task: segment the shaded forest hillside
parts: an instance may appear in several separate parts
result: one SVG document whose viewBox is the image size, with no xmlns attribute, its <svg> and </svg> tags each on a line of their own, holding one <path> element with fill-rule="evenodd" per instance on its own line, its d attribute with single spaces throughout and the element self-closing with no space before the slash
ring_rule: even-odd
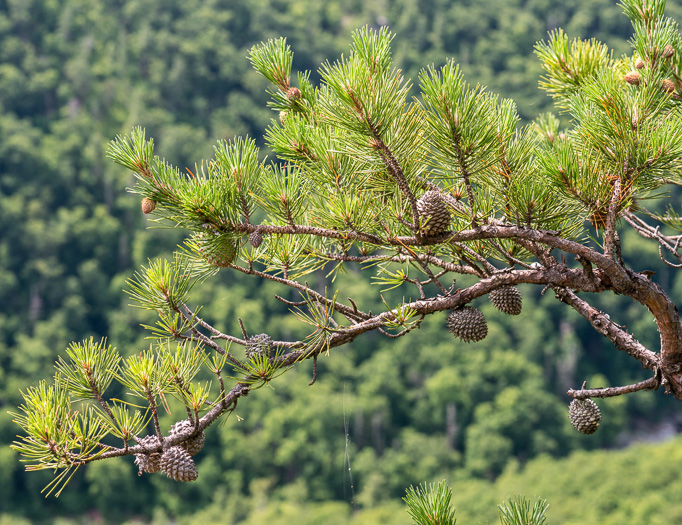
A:
<svg viewBox="0 0 682 525">
<path fill-rule="evenodd" d="M 618 54 L 626 52 L 632 26 L 613 0 L 469 0 L 235 1 L 221 0 L 0 0 L 0 477 L 0 521 L 48 523 L 57 515 L 76 523 L 103 518 L 112 524 L 134 518 L 161 523 L 171 518 L 187 520 L 202 507 L 206 519 L 219 513 L 225 523 L 256 523 L 272 505 L 286 507 L 284 514 L 299 515 L 312 504 L 348 522 L 351 509 L 363 512 L 368 524 L 404 519 L 399 501 L 408 485 L 445 478 L 488 491 L 496 479 L 508 479 L 527 462 L 551 461 L 583 450 L 619 447 L 638 437 L 669 437 L 680 428 L 679 409 L 660 393 L 643 393 L 603 404 L 604 425 L 594 437 L 576 436 L 566 416 L 565 389 L 586 380 L 603 385 L 629 383 L 640 372 L 556 302 L 524 288 L 524 313 L 511 321 L 484 305 L 491 331 L 486 341 L 465 347 L 443 337 L 444 316 L 426 321 L 418 337 L 388 343 L 370 338 L 320 361 L 320 379 L 312 389 L 302 371 L 290 372 L 273 390 L 251 398 L 240 417 L 210 431 L 206 448 L 199 458 L 200 480 L 182 488 L 162 478 L 138 478 L 132 461 L 97 463 L 80 472 L 59 500 L 39 495 L 50 476 L 26 473 L 9 445 L 18 431 L 7 412 L 21 402 L 20 390 L 51 374 L 56 359 L 70 341 L 105 337 L 126 356 L 150 346 L 139 324 L 151 322 L 147 314 L 128 306 L 124 282 L 149 258 L 168 255 L 181 239 L 179 231 L 156 229 L 141 213 L 138 200 L 124 190 L 133 180 L 104 156 L 109 140 L 139 124 L 157 143 L 157 153 L 171 163 L 192 168 L 210 155 L 215 141 L 249 134 L 267 151 L 261 137 L 274 113 L 266 107 L 265 81 L 248 65 L 247 50 L 265 39 L 284 35 L 294 51 L 294 70 L 316 72 L 320 64 L 347 52 L 352 29 L 388 25 L 394 33 L 394 59 L 413 80 L 421 67 L 455 57 L 467 79 L 516 101 L 526 122 L 551 109 L 551 100 L 537 88 L 541 71 L 532 46 L 559 26 L 570 35 L 603 40 Z M 275 337 L 296 330 L 286 307 L 270 299 L 279 289 L 268 282 L 254 288 L 224 277 L 217 286 L 195 289 L 195 301 L 206 305 L 207 318 L 234 329 L 239 314 Z M 682 278 L 660 263 L 655 248 L 625 237 L 623 256 L 637 267 L 657 270 L 656 279 L 682 299 Z M 657 338 L 655 327 L 636 304 L 609 295 L 603 298 L 648 345 Z M 368 284 L 352 273 L 341 278 L 340 285 L 361 299 Z M 667 14 L 682 21 L 682 3 L 669 2 Z M 353 480 L 346 474 L 351 460 Z"/>
</svg>

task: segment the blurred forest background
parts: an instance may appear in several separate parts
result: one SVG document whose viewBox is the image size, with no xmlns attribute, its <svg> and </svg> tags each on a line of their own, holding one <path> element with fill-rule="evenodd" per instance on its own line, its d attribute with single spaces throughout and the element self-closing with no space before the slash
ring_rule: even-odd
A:
<svg viewBox="0 0 682 525">
<path fill-rule="evenodd" d="M 133 179 L 104 157 L 107 141 L 139 124 L 156 140 L 158 154 L 183 168 L 210 157 L 216 140 L 247 134 L 259 140 L 273 114 L 266 106 L 265 81 L 252 70 L 245 56 L 252 44 L 283 35 L 294 50 L 294 69 L 316 71 L 322 62 L 348 52 L 351 31 L 364 25 L 388 25 L 394 33 L 394 59 L 413 80 L 421 67 L 455 57 L 468 80 L 515 100 L 526 123 L 551 107 L 551 100 L 537 88 L 541 72 L 532 45 L 560 26 L 572 37 L 596 38 L 608 44 L 617 56 L 629 52 L 630 23 L 613 0 L 193 0 L 0 0 L 0 523 L 217 523 L 280 524 L 411 523 L 401 499 L 408 485 L 448 479 L 461 523 L 497 522 L 496 504 L 515 493 L 548 498 L 550 524 L 682 523 L 681 407 L 661 392 L 646 392 L 599 402 L 605 419 L 596 435 L 584 436 L 573 430 L 567 416 L 567 387 L 623 385 L 646 378 L 636 361 L 618 353 L 571 310 L 533 288 L 524 289 L 524 312 L 510 319 L 481 301 L 491 332 L 485 341 L 469 345 L 458 343 L 444 329 L 445 316 L 428 318 L 419 334 L 393 341 L 369 335 L 321 360 L 318 383 L 309 388 L 310 367 L 300 366 L 240 403 L 237 417 L 209 429 L 207 446 L 198 458 L 199 480 L 180 485 L 159 474 L 138 477 L 131 457 L 92 464 L 80 470 L 59 499 L 40 495 L 51 473 L 25 473 L 16 453 L 8 448 L 18 431 L 7 412 L 21 403 L 20 390 L 52 374 L 55 360 L 71 340 L 104 336 L 126 356 L 150 346 L 140 325 L 154 320 L 128 305 L 124 282 L 146 259 L 171 255 L 183 232 L 149 228 L 136 198 L 125 191 Z M 278 289 L 271 283 L 248 283 L 223 273 L 216 280 L 194 290 L 193 299 L 215 325 L 234 332 L 238 315 L 248 319 L 252 331 L 293 338 L 300 330 L 285 306 L 271 298 Z M 636 270 L 657 270 L 655 278 L 682 305 L 682 274 L 660 264 L 655 246 L 624 232 L 624 257 Z M 654 350 L 659 346 L 654 322 L 637 304 L 606 294 L 600 304 Z M 357 274 L 336 281 L 343 294 L 370 301 L 378 289 Z M 682 22 L 682 2 L 668 2 L 667 14 Z"/>
</svg>

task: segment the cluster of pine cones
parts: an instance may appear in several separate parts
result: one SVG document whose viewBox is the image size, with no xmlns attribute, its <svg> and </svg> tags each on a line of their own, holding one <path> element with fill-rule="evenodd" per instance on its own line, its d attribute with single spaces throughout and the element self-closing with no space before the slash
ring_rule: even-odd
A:
<svg viewBox="0 0 682 525">
<path fill-rule="evenodd" d="M 447 325 L 450 332 L 464 342 L 479 341 L 483 339 L 487 336 L 488 330 L 487 323 L 482 312 L 476 308 L 469 306 L 464 306 L 450 312 L 447 321 Z M 522 297 L 518 289 L 512 286 L 504 286 L 490 292 L 489 297 L 494 306 L 500 311 L 509 315 L 520 315 L 522 308 Z"/>
<path fill-rule="evenodd" d="M 171 479 L 184 482 L 197 480 L 198 474 L 197 467 L 192 457 L 200 452 L 205 442 L 205 432 L 201 432 L 178 445 L 170 447 L 162 452 L 147 454 L 136 454 L 135 464 L 139 467 L 139 476 L 144 472 L 151 473 L 162 471 Z M 169 433 L 171 438 L 195 426 L 191 421 L 186 419 L 178 422 L 173 425 Z M 149 435 L 141 440 L 140 444 L 148 446 L 158 446 L 160 440 L 154 435 Z"/>
</svg>

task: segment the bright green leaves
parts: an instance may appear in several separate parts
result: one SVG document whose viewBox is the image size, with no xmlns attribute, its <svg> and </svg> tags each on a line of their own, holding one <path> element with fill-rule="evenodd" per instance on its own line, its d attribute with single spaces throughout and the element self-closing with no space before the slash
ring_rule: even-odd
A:
<svg viewBox="0 0 682 525">
<path fill-rule="evenodd" d="M 377 33 L 366 28 L 354 33 L 350 57 L 343 57 L 333 65 L 329 63 L 324 64 L 320 71 L 327 93 L 320 98 L 321 113 L 332 123 L 364 136 L 383 136 L 390 125 L 401 119 L 405 106 L 405 101 L 410 88 L 408 83 L 404 83 L 400 71 L 392 68 L 390 53 L 390 43 L 392 36 L 384 27 Z"/>
<path fill-rule="evenodd" d="M 420 73 L 420 84 L 423 94 L 423 103 L 433 154 L 432 164 L 436 175 L 448 182 L 451 190 L 467 204 L 467 216 L 463 215 L 463 208 L 454 210 L 455 216 L 464 220 L 462 228 L 502 216 L 512 222 L 519 222 L 519 215 L 526 216 L 528 200 L 537 189 L 533 160 L 534 140 L 527 132 L 517 133 L 518 115 L 514 103 L 485 91 L 483 87 L 468 85 L 455 62 L 450 61 L 438 70 L 431 66 Z M 518 194 L 522 188 L 526 195 Z"/>
<path fill-rule="evenodd" d="M 60 471 L 48 487 L 51 492 L 60 485 L 66 485 L 69 479 L 68 472 L 116 448 L 101 441 L 109 435 L 122 439 L 125 447 L 145 430 L 152 416 L 158 426 L 156 400 L 160 399 L 168 410 L 170 406 L 164 394 L 171 394 L 196 416 L 214 405 L 207 402 L 210 397 L 218 398 L 223 394 L 212 390 L 209 382 L 200 383 L 195 380 L 205 362 L 211 373 L 219 373 L 205 357 L 202 347 L 191 342 L 180 342 L 173 350 L 167 340 L 122 360 L 117 350 L 104 341 L 96 342 L 92 339 L 77 343 L 72 343 L 57 363 L 53 386 L 43 381 L 22 394 L 25 401 L 14 415 L 14 420 L 26 434 L 12 445 L 30 464 L 28 470 L 52 469 Z M 122 398 L 112 398 L 121 395 L 121 390 L 126 390 Z M 129 396 L 138 398 L 133 403 Z"/>
<path fill-rule="evenodd" d="M 337 128 L 343 132 L 337 135 L 334 149 L 359 161 L 354 179 L 359 177 L 363 184 L 362 190 L 371 190 L 390 199 L 389 208 L 383 219 L 392 226 L 396 216 L 413 215 L 406 204 L 414 202 L 413 189 L 417 184 L 417 178 L 426 171 L 428 146 L 424 133 L 423 114 L 418 105 L 406 103 L 411 84 L 404 81 L 401 71 L 392 66 L 389 47 L 392 36 L 384 28 L 376 33 L 366 28 L 354 33 L 350 57 L 343 57 L 333 64 L 325 63 L 319 71 L 323 82 L 318 101 L 321 122 L 332 129 Z M 386 206 L 374 210 L 378 214 Z M 395 228 L 401 223 L 396 221 Z"/>
<path fill-rule="evenodd" d="M 541 152 L 537 158 L 539 170 L 546 178 L 547 186 L 555 196 L 555 201 L 563 204 L 567 215 L 572 216 L 581 222 L 587 220 L 591 221 L 595 225 L 604 226 L 606 213 L 612 190 L 611 181 L 603 175 L 607 171 L 602 160 L 596 155 L 579 155 L 573 143 L 565 139 L 554 142 L 553 147 Z"/>
<path fill-rule="evenodd" d="M 109 407 L 112 418 L 101 417 L 100 421 L 104 428 L 113 435 L 125 441 L 130 441 L 133 437 L 143 433 L 149 420 L 138 410 L 129 408 L 122 404 L 112 402 Z"/>
<path fill-rule="evenodd" d="M 251 196 L 263 168 L 258 159 L 258 150 L 253 140 L 239 138 L 232 142 L 220 142 L 215 149 L 215 159 L 201 164 L 184 173 L 153 156 L 153 141 L 145 142 L 144 133 L 138 129 L 126 137 L 119 137 L 110 144 L 108 156 L 137 173 L 137 185 L 133 191 L 154 201 L 156 205 L 153 216 L 190 229 L 197 229 L 206 223 L 227 232 L 235 229 L 242 217 L 248 218 L 252 211 Z"/>
<path fill-rule="evenodd" d="M 530 500 L 524 496 L 511 496 L 508 501 L 503 503 L 498 506 L 500 521 L 501 525 L 544 525 L 547 519 L 545 515 L 549 506 L 546 500 L 539 498 L 531 505 Z"/>
<path fill-rule="evenodd" d="M 278 223 L 293 225 L 302 220 L 308 204 L 309 187 L 306 183 L 305 176 L 299 168 L 288 165 L 284 167 L 271 166 L 264 170 L 260 181 L 263 192 L 258 196 L 260 206 Z"/>
<path fill-rule="evenodd" d="M 667 173 L 676 171 L 680 166 L 679 158 L 682 153 L 682 138 L 678 132 L 681 121 L 680 109 L 671 103 L 670 97 L 661 91 L 656 84 L 633 86 L 624 81 L 618 70 L 605 70 L 584 84 L 580 97 L 575 97 L 570 104 L 570 110 L 577 122 L 575 129 L 576 147 L 584 147 L 602 159 L 612 174 L 618 174 L 626 184 L 636 190 L 645 191 L 661 185 Z"/>
<path fill-rule="evenodd" d="M 293 54 L 284 37 L 264 42 L 252 47 L 249 53 L 249 58 L 254 68 L 278 89 L 274 91 L 268 91 L 272 98 L 268 105 L 279 112 L 283 116 L 288 113 L 304 114 L 310 116 L 311 110 L 314 106 L 315 100 L 315 90 L 309 79 L 309 72 L 299 73 L 298 78 L 298 87 L 291 86 L 291 78 Z"/>
<path fill-rule="evenodd" d="M 417 487 L 410 486 L 406 491 L 406 495 L 403 499 L 407 505 L 407 510 L 416 525 L 456 525 L 455 508 L 451 502 L 452 498 L 452 491 L 445 481 L 440 481 L 437 486 L 433 483 L 428 485 L 424 484 Z M 546 513 L 549 506 L 546 500 L 539 498 L 533 503 L 526 497 L 517 495 L 498 505 L 500 525 L 544 525 L 546 521 Z"/>
<path fill-rule="evenodd" d="M 60 355 L 56 367 L 60 374 L 60 379 L 68 389 L 73 399 L 90 399 L 105 392 L 114 378 L 115 371 L 121 358 L 117 351 L 110 346 L 106 346 L 106 340 L 96 343 L 92 338 L 81 343 L 71 343 L 66 351 L 68 362 Z"/>
<path fill-rule="evenodd" d="M 125 360 L 118 375 L 119 382 L 125 386 L 131 394 L 138 396 L 144 399 L 148 399 L 150 394 L 154 396 L 159 395 L 164 389 L 167 382 L 166 377 L 157 366 L 156 357 L 150 348 L 130 357 Z"/>
<path fill-rule="evenodd" d="M 504 101 L 500 104 L 498 97 L 487 92 L 480 86 L 472 87 L 464 80 L 459 68 L 452 60 L 438 70 L 431 66 L 420 73 L 420 85 L 423 95 L 423 101 L 432 141 L 439 165 L 452 166 L 460 173 L 465 170 L 470 174 L 478 173 L 487 168 L 499 158 L 501 145 L 507 142 L 513 134 L 518 121 L 513 104 L 509 101 Z"/>
<path fill-rule="evenodd" d="M 111 142 L 106 156 L 118 164 L 123 166 L 136 173 L 141 177 L 149 178 L 152 174 L 151 168 L 154 160 L 154 145 L 153 138 L 147 141 L 144 129 L 137 127 L 132 130 L 129 136 L 117 136 L 115 140 Z"/>
<path fill-rule="evenodd" d="M 433 483 L 428 485 L 420 485 L 416 488 L 411 486 L 406 490 L 406 495 L 403 499 L 407 505 L 407 510 L 416 525 L 455 525 L 457 520 L 455 518 L 455 507 L 451 504 L 452 495 L 452 491 L 445 481 L 440 481 L 437 486 Z"/>
<path fill-rule="evenodd" d="M 192 276 L 189 259 L 177 253 L 173 263 L 166 260 L 150 261 L 148 266 L 136 273 L 133 279 L 127 280 L 130 288 L 129 294 L 140 308 L 159 310 L 164 310 L 168 309 L 175 310 L 186 303 L 189 291 L 194 283 Z"/>
<path fill-rule="evenodd" d="M 536 52 L 546 73 L 539 85 L 554 97 L 555 103 L 559 108 L 566 109 L 570 100 L 578 91 L 584 82 L 595 75 L 598 71 L 612 66 L 612 59 L 605 45 L 593 39 L 588 41 L 575 39 L 569 43 L 568 36 L 560 29 L 550 32 L 549 42 L 540 42 L 536 44 Z"/>
<path fill-rule="evenodd" d="M 12 444 L 12 448 L 18 451 L 29 465 L 26 470 L 61 469 L 55 478 L 44 490 L 48 490 L 48 495 L 61 485 L 56 494 L 59 494 L 84 459 L 99 454 L 95 449 L 106 432 L 102 427 L 99 419 L 94 413 L 92 407 L 85 407 L 83 411 L 73 410 L 68 391 L 63 385 L 50 386 L 43 380 L 35 387 L 30 387 L 23 395 L 24 403 L 20 405 L 18 413 L 13 413 L 14 421 L 27 433 Z"/>
<path fill-rule="evenodd" d="M 254 68 L 270 82 L 285 91 L 289 88 L 293 57 L 290 47 L 286 43 L 286 38 L 278 38 L 252 47 L 249 53 L 249 58 Z"/>
<path fill-rule="evenodd" d="M 606 227 L 609 208 L 618 216 L 639 199 L 650 197 L 651 191 L 670 182 L 679 183 L 682 151 L 682 138 L 678 131 L 681 123 L 679 87 L 680 39 L 677 24 L 663 16 L 665 2 L 625 0 L 621 6 L 632 21 L 636 31 L 632 43 L 635 53 L 632 59 L 612 60 L 605 46 L 594 41 L 570 41 L 561 30 L 550 34 L 549 42 L 537 44 L 536 49 L 547 75 L 541 84 L 556 100 L 557 106 L 568 111 L 573 120 L 573 129 L 555 143 L 556 123 L 541 123 L 548 147 L 538 157 L 542 172 L 548 177 L 565 206 L 568 215 L 582 216 L 598 229 Z"/>
</svg>

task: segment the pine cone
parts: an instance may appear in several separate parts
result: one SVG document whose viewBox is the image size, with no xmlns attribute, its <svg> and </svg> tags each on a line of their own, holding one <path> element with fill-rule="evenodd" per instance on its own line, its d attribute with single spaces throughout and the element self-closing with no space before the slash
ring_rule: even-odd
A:
<svg viewBox="0 0 682 525">
<path fill-rule="evenodd" d="M 447 325 L 450 332 L 464 342 L 479 341 L 483 339 L 487 336 L 488 330 L 487 324 L 484 316 L 482 312 L 474 307 L 466 306 L 459 309 L 451 311 L 447 319 Z"/>
<path fill-rule="evenodd" d="M 272 355 L 272 338 L 266 334 L 258 334 L 249 338 L 245 350 L 246 358 L 250 360 L 258 355 L 263 354 L 270 358 Z"/>
<path fill-rule="evenodd" d="M 672 80 L 668 79 L 663 79 L 660 84 L 661 90 L 667 93 L 672 93 L 676 90 L 675 84 Z"/>
<path fill-rule="evenodd" d="M 142 475 L 143 472 L 148 473 L 153 473 L 158 472 L 161 468 L 160 463 L 161 453 L 157 452 L 156 453 L 146 454 L 135 454 L 135 465 L 138 465 L 139 470 L 138 475 Z M 149 435 L 141 440 L 140 445 L 152 447 L 159 445 L 158 437 L 154 435 Z"/>
<path fill-rule="evenodd" d="M 436 190 L 429 190 L 417 201 L 417 207 L 422 223 L 422 233 L 425 235 L 437 235 L 448 230 L 450 225 L 450 213 L 440 191 Z"/>
<path fill-rule="evenodd" d="M 623 78 L 627 83 L 636 86 L 640 84 L 642 74 L 637 71 L 631 71 L 626 74 L 625 74 Z"/>
<path fill-rule="evenodd" d="M 161 455 L 160 464 L 161 469 L 169 478 L 183 482 L 196 480 L 198 476 L 198 472 L 195 464 L 189 453 L 183 448 L 179 446 L 172 446 Z"/>
<path fill-rule="evenodd" d="M 513 286 L 504 286 L 490 292 L 489 297 L 493 305 L 500 311 L 509 315 L 520 315 L 522 308 L 522 296 L 519 290 Z"/>
<path fill-rule="evenodd" d="M 156 201 L 147 197 L 146 197 L 142 199 L 141 204 L 141 208 L 143 213 L 146 214 L 153 212 L 156 207 Z"/>
<path fill-rule="evenodd" d="M 248 240 L 251 245 L 255 248 L 257 248 L 262 244 L 262 240 L 263 238 L 261 233 L 257 231 L 254 231 L 249 235 Z"/>
<path fill-rule="evenodd" d="M 602 418 L 599 408 L 591 399 L 574 399 L 569 406 L 569 417 L 574 427 L 580 432 L 586 434 L 593 434 L 598 428 Z"/>
<path fill-rule="evenodd" d="M 646 66 L 645 65 L 644 61 L 640 58 L 638 57 L 635 62 L 635 68 L 638 69 L 642 69 Z"/>
<path fill-rule="evenodd" d="M 197 234 L 196 239 L 200 252 L 211 265 L 219 267 L 227 267 L 235 260 L 237 253 L 237 248 L 231 239 L 225 236 L 221 236 L 217 232 Z"/>
<path fill-rule="evenodd" d="M 179 445 L 186 450 L 192 456 L 198 454 L 202 449 L 205 443 L 205 434 L 203 430 L 196 435 L 187 439 Z M 170 429 L 169 436 L 173 437 L 186 431 L 194 428 L 194 424 L 188 419 L 184 419 L 174 424 Z"/>
<path fill-rule="evenodd" d="M 290 100 L 297 100 L 301 98 L 301 90 L 295 87 L 292 87 L 288 89 L 286 93 L 286 97 Z"/>
<path fill-rule="evenodd" d="M 674 55 L 675 51 L 674 47 L 669 44 L 664 47 L 662 54 L 663 57 L 667 59 L 668 58 L 672 57 Z"/>
</svg>

